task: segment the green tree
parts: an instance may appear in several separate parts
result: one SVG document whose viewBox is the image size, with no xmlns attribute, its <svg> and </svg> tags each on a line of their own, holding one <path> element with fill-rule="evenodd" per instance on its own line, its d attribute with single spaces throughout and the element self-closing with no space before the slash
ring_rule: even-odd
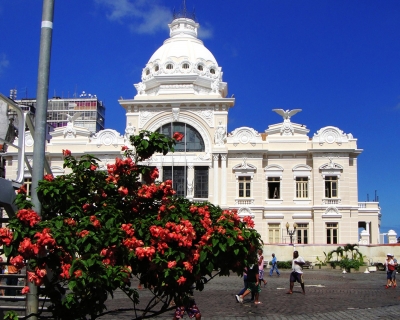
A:
<svg viewBox="0 0 400 320">
<path fill-rule="evenodd" d="M 44 288 L 43 293 L 49 297 L 54 319 L 94 319 L 105 313 L 105 302 L 117 289 L 121 289 L 131 301 L 137 319 L 159 314 L 171 309 L 169 305 L 172 300 L 177 304 L 183 303 L 191 289 L 203 290 L 206 282 L 215 275 L 213 270 L 218 270 L 218 275 L 242 274 L 244 266 L 256 258 L 256 251 L 261 242 L 259 234 L 253 229 L 254 223 L 249 216 L 241 220 L 236 211 L 224 210 L 209 203 L 194 203 L 176 196 L 171 181 L 155 182 L 158 177 L 158 170 L 140 164 L 155 152 L 164 154 L 174 150 L 175 142 L 183 137 L 178 133 L 171 139 L 155 132 L 144 131 L 130 138 L 136 152 L 124 147 L 123 158 L 119 158 L 105 170 L 99 170 L 98 159 L 90 155 L 83 155 L 79 160 L 73 157 L 69 150 L 63 150 L 65 168 L 71 173 L 55 177 L 47 175 L 39 182 L 38 195 L 42 205 L 41 217 L 34 211 L 24 188 L 20 188 L 16 203 L 20 209 L 5 229 L 0 227 L 0 243 L 10 263 L 18 267 L 29 266 L 28 280 Z M 138 310 L 139 292 L 131 287 L 131 277 L 136 277 L 153 292 L 153 297 L 145 309 Z"/>
</svg>

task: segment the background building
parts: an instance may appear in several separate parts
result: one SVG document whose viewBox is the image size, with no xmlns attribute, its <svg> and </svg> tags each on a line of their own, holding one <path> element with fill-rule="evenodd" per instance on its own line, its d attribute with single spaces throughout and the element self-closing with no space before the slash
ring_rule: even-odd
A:
<svg viewBox="0 0 400 320">
<path fill-rule="evenodd" d="M 56 125 L 46 149 L 47 158 L 55 175 L 65 173 L 63 166 L 62 149 L 70 149 L 76 157 L 87 152 L 93 154 L 101 160 L 99 169 L 103 169 L 117 157 L 121 156 L 121 146 L 129 144 L 129 136 L 141 130 L 159 131 L 170 136 L 175 132 L 182 132 L 185 138 L 177 145 L 175 153 L 166 155 L 156 154 L 145 163 L 159 169 L 161 180 L 172 179 L 177 194 L 198 202 L 209 201 L 224 208 L 238 210 L 240 216 L 252 216 L 265 244 L 272 248 L 292 242 L 299 246 L 309 247 L 307 255 L 314 258 L 326 249 L 320 245 L 335 246 L 339 244 L 356 243 L 367 245 L 379 243 L 380 211 L 378 202 L 358 202 L 357 162 L 362 150 L 358 148 L 356 138 L 334 126 L 323 127 L 311 136 L 305 124 L 299 124 L 292 121 L 292 117 L 302 110 L 286 110 L 276 109 L 271 114 L 278 122 L 267 126 L 265 132 L 260 133 L 249 127 L 239 127 L 228 134 L 227 129 L 229 110 L 235 105 L 235 99 L 228 96 L 228 85 L 223 80 L 222 68 L 211 53 L 197 37 L 198 23 L 184 16 L 174 19 L 170 25 L 170 36 L 151 57 L 143 69 L 140 82 L 134 85 L 138 94 L 132 99 L 118 100 L 126 112 L 126 128 L 123 134 L 111 129 L 101 130 L 94 134 L 92 130 L 104 113 L 104 108 L 97 98 L 69 99 L 50 99 L 49 104 L 49 116 Z M 6 157 L 11 167 L 7 172 L 8 178 L 16 174 L 16 151 L 8 150 Z M 34 141 L 27 136 L 27 157 L 31 160 Z M 84 111 L 82 118 L 73 116 Z"/>
<path fill-rule="evenodd" d="M 68 121 L 68 117 L 73 117 L 76 126 L 87 128 L 93 134 L 104 129 L 105 121 L 105 107 L 102 101 L 99 100 L 96 95 L 87 94 L 83 91 L 78 98 L 68 98 L 54 97 L 48 100 L 47 119 L 47 123 L 54 128 L 67 126 Z M 34 115 L 36 108 L 36 99 L 24 98 L 26 99 L 15 100 L 15 102 L 22 106 L 26 106 L 31 108 L 30 112 Z"/>
</svg>

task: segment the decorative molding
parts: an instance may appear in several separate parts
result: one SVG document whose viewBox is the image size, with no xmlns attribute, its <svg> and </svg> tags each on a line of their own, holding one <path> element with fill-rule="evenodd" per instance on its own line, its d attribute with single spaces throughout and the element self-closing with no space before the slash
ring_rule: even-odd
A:
<svg viewBox="0 0 400 320">
<path fill-rule="evenodd" d="M 265 174 L 265 178 L 268 179 L 268 177 L 279 177 L 281 181 L 282 179 L 283 171 L 284 171 L 283 167 L 280 166 L 276 164 L 271 164 L 273 165 L 269 165 L 264 168 Z"/>
<path fill-rule="evenodd" d="M 293 178 L 295 181 L 297 177 L 307 177 L 310 181 L 311 177 L 311 173 L 312 169 L 310 166 L 304 164 L 301 164 L 297 165 L 292 168 L 293 174 Z"/>
<path fill-rule="evenodd" d="M 187 195 L 190 196 L 192 195 L 193 190 L 194 180 L 187 180 Z"/>
<path fill-rule="evenodd" d="M 331 126 L 327 126 L 327 127 L 322 128 L 315 133 L 312 139 L 313 142 L 318 142 L 321 146 L 325 143 L 331 144 L 336 143 L 340 145 L 343 143 L 348 142 L 349 138 L 353 140 L 353 138 L 352 134 L 344 134 L 343 131 L 336 127 Z"/>
<path fill-rule="evenodd" d="M 138 82 L 140 83 L 134 84 L 135 89 L 136 88 L 138 95 L 145 95 L 146 84 L 142 82 Z"/>
<path fill-rule="evenodd" d="M 172 116 L 173 120 L 171 121 L 179 121 L 180 108 L 172 108 L 172 114 L 173 118 Z"/>
<path fill-rule="evenodd" d="M 219 79 L 215 79 L 211 84 L 211 93 L 219 93 L 220 87 L 220 81 Z"/>
<path fill-rule="evenodd" d="M 135 126 L 131 126 L 133 125 L 130 123 L 128 123 L 128 125 L 125 130 L 124 139 L 124 143 L 129 142 L 130 142 L 130 136 L 134 135 L 136 130 Z"/>
<path fill-rule="evenodd" d="M 235 147 L 239 144 L 245 144 L 249 143 L 254 146 L 256 142 L 260 142 L 262 141 L 261 136 L 257 131 L 252 128 L 248 127 L 240 127 L 231 132 L 228 136 L 228 142 L 232 141 Z"/>
<path fill-rule="evenodd" d="M 214 142 L 216 146 L 224 146 L 226 142 L 226 137 L 227 137 L 226 133 L 226 129 L 224 125 L 223 126 L 221 120 L 215 132 L 214 137 Z"/>
<path fill-rule="evenodd" d="M 236 174 L 237 175 L 244 172 L 252 172 L 254 175 L 254 173 L 256 170 L 256 166 L 255 166 L 251 164 L 247 163 L 247 158 L 245 157 L 243 157 L 243 159 L 242 163 L 235 165 L 232 169 Z"/>
<path fill-rule="evenodd" d="M 340 214 L 340 213 L 336 207 L 332 206 L 329 206 L 322 215 L 322 218 L 342 218 L 342 214 Z"/>
<path fill-rule="evenodd" d="M 123 137 L 115 130 L 111 129 L 106 129 L 100 131 L 92 137 L 92 142 L 96 144 L 98 148 L 102 145 L 108 146 L 112 145 L 116 148 L 120 143 L 118 140 Z"/>
<path fill-rule="evenodd" d="M 249 207 L 242 207 L 238 209 L 238 215 L 242 218 L 247 216 L 251 216 L 253 219 L 255 216 L 255 215 L 251 210 Z"/>
<path fill-rule="evenodd" d="M 150 120 L 162 112 L 163 111 L 148 109 L 144 109 L 146 110 L 140 110 L 139 113 L 139 128 L 143 128 Z M 169 123 L 171 120 L 172 119 L 169 119 Z"/>
<path fill-rule="evenodd" d="M 211 157 L 209 153 L 205 153 L 205 154 L 198 155 L 195 159 L 196 160 L 206 161 L 211 159 Z"/>
<path fill-rule="evenodd" d="M 205 108 L 197 109 L 197 108 L 195 109 L 187 110 L 187 111 L 195 114 L 202 118 L 209 126 L 211 128 L 215 127 L 214 126 L 214 110 L 211 108 Z"/>
<path fill-rule="evenodd" d="M 296 213 L 292 215 L 292 219 L 312 219 L 312 214 L 310 213 Z"/>
<path fill-rule="evenodd" d="M 284 217 L 284 215 L 283 214 L 275 213 L 264 213 L 264 219 L 283 219 Z"/>
</svg>

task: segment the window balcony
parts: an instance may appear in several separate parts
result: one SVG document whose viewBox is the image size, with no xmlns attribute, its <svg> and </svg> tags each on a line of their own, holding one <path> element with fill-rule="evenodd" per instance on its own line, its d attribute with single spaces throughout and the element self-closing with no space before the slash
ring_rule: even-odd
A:
<svg viewBox="0 0 400 320">
<path fill-rule="evenodd" d="M 253 205 L 254 203 L 254 199 L 250 198 L 236 198 L 235 201 L 235 205 Z"/>
<path fill-rule="evenodd" d="M 322 204 L 325 205 L 337 205 L 341 203 L 341 199 L 339 198 L 323 198 L 322 200 Z"/>
</svg>

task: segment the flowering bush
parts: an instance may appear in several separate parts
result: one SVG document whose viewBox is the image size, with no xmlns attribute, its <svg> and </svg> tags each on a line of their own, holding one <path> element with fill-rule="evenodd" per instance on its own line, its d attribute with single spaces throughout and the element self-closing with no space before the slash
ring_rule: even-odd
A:
<svg viewBox="0 0 400 320">
<path fill-rule="evenodd" d="M 59 319 L 85 319 L 87 314 L 93 319 L 103 313 L 108 293 L 111 297 L 118 287 L 131 299 L 134 307 L 139 300 L 138 292 L 130 287 L 130 277 L 136 277 L 154 293 L 153 303 L 147 307 L 155 307 L 157 301 L 161 301 L 159 313 L 167 310 L 172 299 L 179 303 L 194 285 L 197 290 L 203 290 L 207 275 L 211 277 L 214 270 L 218 270 L 220 275 L 228 275 L 232 271 L 240 274 L 249 260 L 255 258 L 256 250 L 260 243 L 260 235 L 253 229 L 254 223 L 249 217 L 242 222 L 236 211 L 223 210 L 209 203 L 193 203 L 184 198 L 176 197 L 170 181 L 154 183 L 158 176 L 158 170 L 139 164 L 156 152 L 165 154 L 173 149 L 175 140 L 154 132 L 143 131 L 130 138 L 136 153 L 124 147 L 124 159 L 117 158 L 114 164 L 108 165 L 106 171 L 100 171 L 97 158 L 86 154 L 78 160 L 74 158 L 69 150 L 62 150 L 65 158 L 64 166 L 72 170 L 70 174 L 54 177 L 47 175 L 39 184 L 37 192 L 42 205 L 41 217 L 36 213 L 27 198 L 23 187 L 19 191 L 16 202 L 20 209 L 6 228 L 0 228 L 0 242 L 11 264 L 19 267 L 28 266 L 28 280 L 38 286 L 44 284 L 44 292 L 50 299 L 53 316 Z M 175 135 L 175 139 L 182 139 L 182 135 Z M 24 288 L 23 292 L 28 293 L 30 289 Z"/>
</svg>

